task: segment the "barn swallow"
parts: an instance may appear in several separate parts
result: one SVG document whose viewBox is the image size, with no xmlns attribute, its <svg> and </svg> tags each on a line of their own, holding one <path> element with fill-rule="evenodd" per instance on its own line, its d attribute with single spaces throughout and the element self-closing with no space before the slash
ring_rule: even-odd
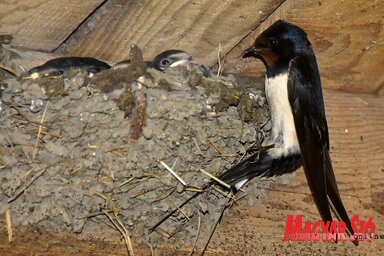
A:
<svg viewBox="0 0 384 256">
<path fill-rule="evenodd" d="M 252 46 L 244 52 L 243 57 L 255 57 L 261 59 L 266 66 L 265 91 L 271 114 L 272 125 L 271 140 L 272 147 L 262 150 L 260 154 L 252 156 L 221 175 L 219 178 L 238 189 L 249 180 L 254 177 L 267 176 L 274 176 L 295 171 L 302 163 L 306 177 L 316 205 L 321 216 L 324 221 L 332 221 L 330 207 L 338 219 L 344 221 L 347 227 L 347 232 L 350 236 L 354 234 L 350 220 L 341 199 L 333 170 L 329 153 L 329 140 L 328 129 L 324 107 L 321 82 L 316 58 L 306 34 L 301 28 L 286 22 L 279 20 L 258 36 Z"/>
<path fill-rule="evenodd" d="M 320 78 L 316 58 L 306 34 L 301 28 L 283 21 L 279 20 L 258 36 L 252 46 L 243 53 L 243 57 L 253 57 L 261 59 L 264 63 L 267 69 L 265 80 L 265 91 L 271 114 L 272 127 L 271 140 L 268 146 L 264 146 L 255 153 L 222 173 L 218 178 L 229 185 L 235 193 L 252 178 L 259 177 L 271 177 L 293 172 L 303 164 L 307 180 L 315 202 L 323 221 L 332 221 L 330 207 L 338 219 L 346 224 L 348 236 L 354 235 L 350 220 L 341 199 L 333 170 L 329 153 L 329 139 Z M 167 215 L 150 230 L 151 232 L 177 210 Z M 195 194 L 178 207 L 180 208 L 199 195 L 199 194 Z"/>
<path fill-rule="evenodd" d="M 27 76 L 23 77 L 25 79 L 37 79 L 43 77 L 58 77 L 63 76 L 68 73 L 69 70 L 76 69 L 81 69 L 87 72 L 89 77 L 91 77 L 96 73 L 100 72 L 111 67 L 110 65 L 104 62 L 94 58 L 90 57 L 60 57 L 48 61 L 42 65 L 34 68 L 30 69 Z"/>
<path fill-rule="evenodd" d="M 175 67 L 181 65 L 183 65 L 191 61 L 192 61 L 192 56 L 186 52 L 181 50 L 177 50 L 171 49 L 173 50 L 167 50 L 163 52 L 162 52 L 153 58 L 152 63 L 153 63 L 153 67 L 158 70 L 164 70 L 170 67 Z"/>
<path fill-rule="evenodd" d="M 145 61 L 146 66 L 149 67 L 154 68 L 160 71 L 163 71 L 170 67 L 173 67 L 184 64 L 192 60 L 192 57 L 187 52 L 180 50 L 167 50 L 163 52 L 162 52 L 154 57 L 152 61 Z M 131 64 L 131 59 L 127 59 L 119 62 L 113 66 L 127 65 Z"/>
<path fill-rule="evenodd" d="M 194 63 L 192 61 L 192 56 L 188 53 L 182 50 L 172 49 L 171 50 L 167 50 L 160 53 L 153 58 L 152 61 L 145 61 L 146 66 L 149 68 L 153 68 L 160 71 L 164 71 L 168 69 L 168 68 L 172 68 L 180 66 L 184 66 L 188 68 L 192 68 L 196 67 L 205 77 L 209 77 L 210 73 L 209 69 L 203 65 Z M 119 62 L 114 65 L 114 67 L 125 66 L 131 64 L 131 60 L 127 59 Z"/>
<path fill-rule="evenodd" d="M 184 51 L 172 49 L 173 50 L 167 50 L 159 54 L 153 58 L 152 63 L 153 67 L 158 70 L 163 71 L 169 68 L 173 68 L 179 66 L 184 66 L 189 70 L 195 69 L 199 70 L 202 75 L 206 77 L 208 77 L 211 75 L 209 69 L 203 65 L 195 63 L 192 62 L 192 56 L 188 53 Z"/>
</svg>

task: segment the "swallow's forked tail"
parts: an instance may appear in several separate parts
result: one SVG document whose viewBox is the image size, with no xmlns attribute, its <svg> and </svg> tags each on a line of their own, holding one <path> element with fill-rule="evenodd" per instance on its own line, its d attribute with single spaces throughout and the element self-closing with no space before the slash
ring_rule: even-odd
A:
<svg viewBox="0 0 384 256">
<path fill-rule="evenodd" d="M 257 152 L 235 165 L 228 170 L 223 172 L 218 178 L 238 190 L 238 189 L 248 181 L 255 177 L 268 177 L 279 176 L 287 173 L 291 173 L 301 166 L 302 163 L 300 153 L 287 155 L 281 154 L 280 156 L 276 154 L 275 148 L 267 147 L 261 149 Z"/>
<path fill-rule="evenodd" d="M 234 193 L 245 183 L 255 177 L 267 177 L 278 176 L 286 173 L 290 173 L 297 169 L 301 164 L 301 159 L 300 154 L 293 154 L 295 155 L 277 157 L 271 153 L 271 147 L 266 147 L 259 150 L 255 153 L 222 173 L 218 178 L 231 186 Z M 159 226 L 182 207 L 204 192 L 212 183 L 204 185 L 202 192 L 197 192 L 190 197 L 176 208 L 170 212 L 152 227 L 149 231 L 150 234 Z"/>
</svg>

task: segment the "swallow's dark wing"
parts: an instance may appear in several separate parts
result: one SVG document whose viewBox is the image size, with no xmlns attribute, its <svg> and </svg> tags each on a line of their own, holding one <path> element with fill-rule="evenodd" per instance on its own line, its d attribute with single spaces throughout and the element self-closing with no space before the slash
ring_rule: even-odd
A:
<svg viewBox="0 0 384 256">
<path fill-rule="evenodd" d="M 330 206 L 337 217 L 346 223 L 347 231 L 351 236 L 353 232 L 348 215 L 341 200 L 338 189 L 329 154 L 329 146 L 328 131 L 324 108 L 320 78 L 315 59 L 311 59 L 307 57 L 295 57 L 290 64 L 288 78 L 288 96 L 291 107 L 302 158 L 305 174 L 315 202 L 322 218 L 325 221 L 331 221 L 332 217 L 330 211 Z"/>
</svg>

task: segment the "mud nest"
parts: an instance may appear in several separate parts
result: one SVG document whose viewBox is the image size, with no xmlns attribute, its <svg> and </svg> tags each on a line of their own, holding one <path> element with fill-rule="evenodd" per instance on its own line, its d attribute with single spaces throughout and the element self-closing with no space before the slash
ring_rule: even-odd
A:
<svg viewBox="0 0 384 256">
<path fill-rule="evenodd" d="M 10 209 L 13 226 L 35 225 L 52 232 L 65 230 L 78 233 L 83 232 L 100 239 L 113 232 L 125 230 L 133 241 L 140 244 L 171 243 L 176 246 L 191 245 L 199 234 L 199 241 L 204 242 L 228 199 L 216 190 L 210 189 L 185 207 L 161 226 L 161 232 L 148 235 L 148 230 L 160 219 L 192 194 L 186 187 L 200 188 L 210 180 L 201 173 L 201 169 L 214 174 L 220 173 L 239 161 L 249 147 L 268 135 L 270 125 L 267 106 L 263 94 L 252 85 L 239 84 L 234 76 L 208 77 L 181 67 L 162 72 L 130 65 L 104 71 L 91 79 L 79 70 L 69 76 L 54 79 L 49 78 L 33 81 L 3 76 L 1 80 L 0 151 L 0 214 Z M 244 188 L 249 202 L 255 202 L 262 198 L 267 181 L 259 181 Z M 184 186 L 165 168 L 164 164 L 173 169 L 189 186 Z"/>
</svg>

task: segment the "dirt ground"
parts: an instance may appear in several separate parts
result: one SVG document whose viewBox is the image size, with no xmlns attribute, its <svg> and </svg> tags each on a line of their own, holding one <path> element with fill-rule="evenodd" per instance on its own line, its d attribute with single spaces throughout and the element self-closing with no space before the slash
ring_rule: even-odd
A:
<svg viewBox="0 0 384 256">
<path fill-rule="evenodd" d="M 0 162 L 0 216 L 4 216 L 8 209 L 15 235 L 31 239 L 38 238 L 41 251 L 48 245 L 57 256 L 61 254 L 58 244 L 64 240 L 69 251 L 75 253 L 77 244 L 92 255 L 105 255 L 105 250 L 112 252 L 117 246 L 116 255 L 127 253 L 121 240 L 123 232 L 140 248 L 155 250 L 172 245 L 172 249 L 180 252 L 197 244 L 197 249 L 203 247 L 228 198 L 219 191 L 210 189 L 161 226 L 158 232 L 148 235 L 148 230 L 169 211 L 193 194 L 190 190 L 203 187 L 209 180 L 200 170 L 218 174 L 238 161 L 246 154 L 246 150 L 266 138 L 271 127 L 268 115 L 268 108 L 261 90 L 262 85 L 246 84 L 232 75 L 206 78 L 195 69 L 176 68 L 163 72 L 131 64 L 102 72 L 91 78 L 83 72 L 77 70 L 63 77 L 28 80 L 12 77 L 1 69 Z M 263 199 L 270 181 L 259 180 L 256 189 L 246 189 L 241 196 L 246 194 L 248 204 L 254 204 Z M 188 185 L 184 186 L 166 169 L 165 164 L 177 172 Z M 107 241 L 89 246 L 89 241 Z M 75 234 L 86 242 L 69 237 Z"/>
</svg>

